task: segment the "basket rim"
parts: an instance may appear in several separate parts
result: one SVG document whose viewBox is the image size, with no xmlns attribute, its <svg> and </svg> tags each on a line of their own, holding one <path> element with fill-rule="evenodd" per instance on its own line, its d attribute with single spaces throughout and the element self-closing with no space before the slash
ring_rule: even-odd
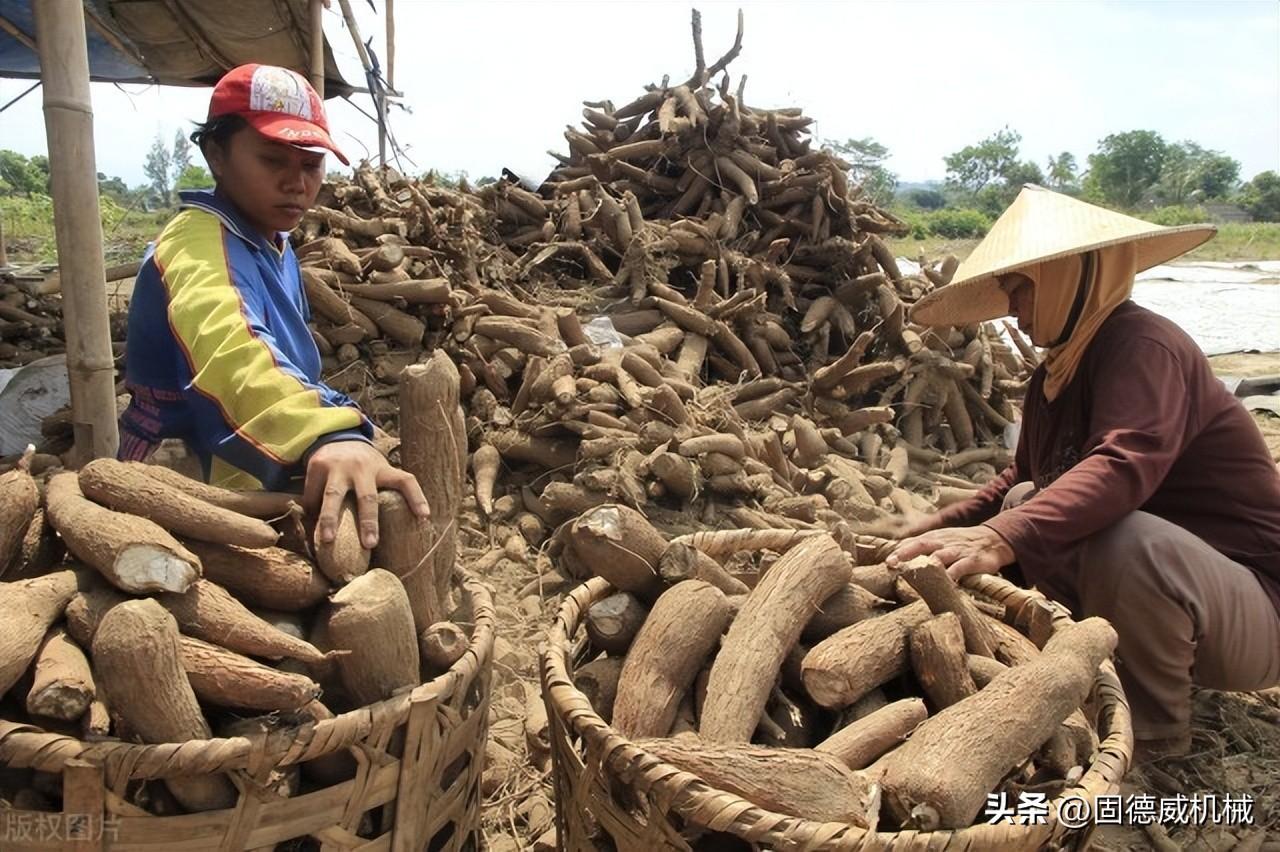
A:
<svg viewBox="0 0 1280 852">
<path fill-rule="evenodd" d="M 342 750 L 378 730 L 389 730 L 405 722 L 413 706 L 424 701 L 443 702 L 469 689 L 492 659 L 496 629 L 496 614 L 490 589 L 475 574 L 459 568 L 461 585 L 472 602 L 475 624 L 469 649 L 449 670 L 401 694 L 316 722 L 306 722 L 266 733 L 185 741 L 181 743 L 131 743 L 116 739 L 89 742 L 67 735 L 48 732 L 38 726 L 0 719 L 0 766 L 59 772 L 69 760 L 83 760 L 116 768 L 131 780 L 153 779 L 241 770 L 259 771 L 304 762 Z"/>
<path fill-rule="evenodd" d="M 721 807 L 737 814 L 732 825 L 739 827 L 759 826 L 778 834 L 803 833 L 811 837 L 900 844 L 907 835 L 930 839 L 950 837 L 957 841 L 981 844 L 993 828 L 1024 833 L 1028 840 L 1042 841 L 1071 830 L 1057 819 L 1057 803 L 1069 795 L 1095 801 L 1097 796 L 1115 791 L 1128 768 L 1134 742 L 1128 705 L 1112 660 L 1105 660 L 1094 680 L 1093 691 L 1098 695 L 1098 728 L 1107 727 L 1092 764 L 1078 781 L 1048 801 L 1051 810 L 1044 825 L 976 825 L 931 831 L 872 831 L 852 824 L 826 823 L 766 810 L 732 793 L 715 788 L 697 776 L 666 763 L 614 729 L 595 712 L 586 696 L 575 687 L 569 673 L 572 641 L 590 604 L 615 591 L 605 579 L 597 577 L 585 581 L 566 596 L 540 650 L 544 697 L 549 709 L 567 729 L 583 739 L 589 751 L 594 749 L 615 772 L 626 775 L 657 774 L 658 778 L 644 790 L 660 790 L 659 797 L 681 812 L 694 813 L 714 797 Z M 967 576 L 961 584 L 983 596 L 1007 605 L 1007 620 L 1029 602 L 1047 600 L 1041 593 L 1021 588 L 994 574 Z M 1065 610 L 1055 606 L 1054 628 L 1073 620 Z"/>
</svg>

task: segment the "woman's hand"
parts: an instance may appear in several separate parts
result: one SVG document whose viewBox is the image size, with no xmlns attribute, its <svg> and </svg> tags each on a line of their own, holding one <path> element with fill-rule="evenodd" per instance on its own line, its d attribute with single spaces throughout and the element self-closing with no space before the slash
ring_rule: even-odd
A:
<svg viewBox="0 0 1280 852">
<path fill-rule="evenodd" d="M 866 524 L 859 527 L 859 532 L 891 540 L 905 540 L 941 527 L 939 515 L 913 511 L 906 514 L 889 516 L 873 524 Z"/>
<path fill-rule="evenodd" d="M 428 518 L 430 514 L 429 504 L 416 478 L 408 472 L 393 467 L 381 453 L 368 443 L 356 440 L 327 443 L 312 453 L 307 465 L 303 498 L 304 508 L 311 514 L 317 513 L 316 532 L 319 542 L 329 544 L 336 536 L 339 512 L 348 493 L 355 492 L 358 524 L 363 548 L 371 550 L 377 545 L 379 535 L 377 493 L 379 489 L 391 489 L 399 491 L 412 511 L 420 518 Z"/>
<path fill-rule="evenodd" d="M 1015 554 L 1006 540 L 991 528 L 983 526 L 936 529 L 905 540 L 886 558 L 890 568 L 917 556 L 928 555 L 938 558 L 947 568 L 949 576 L 956 581 L 966 575 L 980 573 L 997 573 L 1001 568 L 1014 562 Z"/>
</svg>

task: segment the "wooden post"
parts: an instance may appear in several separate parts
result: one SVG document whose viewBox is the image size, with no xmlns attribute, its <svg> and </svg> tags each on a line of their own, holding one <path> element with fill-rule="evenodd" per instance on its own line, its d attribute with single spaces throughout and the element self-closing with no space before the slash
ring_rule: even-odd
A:
<svg viewBox="0 0 1280 852">
<path fill-rule="evenodd" d="M 338 0 L 346 23 L 367 76 L 369 77 L 368 84 L 376 109 L 379 127 L 379 168 L 385 167 L 386 119 L 386 101 L 385 94 L 372 77 L 373 66 L 357 25 L 349 0 Z"/>
<path fill-rule="evenodd" d="M 64 820 L 61 849 L 71 852 L 97 852 L 106 848 L 108 840 L 114 840 L 115 826 L 106 826 L 105 793 L 102 767 L 81 759 L 67 760 L 63 770 L 63 808 Z"/>
<path fill-rule="evenodd" d="M 390 90 L 395 91 L 394 78 L 395 54 L 395 33 L 394 0 L 385 0 L 386 34 L 386 43 L 387 85 Z"/>
<path fill-rule="evenodd" d="M 309 9 L 310 37 L 310 83 L 323 101 L 325 94 L 325 78 L 323 13 L 324 9 L 323 0 L 310 0 Z"/>
<path fill-rule="evenodd" d="M 0 215 L 0 269 L 8 268 L 9 264 L 7 253 L 7 247 L 5 238 L 3 217 Z"/>
<path fill-rule="evenodd" d="M 114 457 L 118 447 L 114 364 L 112 354 L 105 281 L 102 234 L 93 137 L 93 121 L 83 6 L 80 0 L 47 0 L 33 5 L 43 85 L 43 97 L 53 199 L 55 232 L 61 273 L 74 439 L 73 461 L 77 466 L 97 457 Z"/>
</svg>

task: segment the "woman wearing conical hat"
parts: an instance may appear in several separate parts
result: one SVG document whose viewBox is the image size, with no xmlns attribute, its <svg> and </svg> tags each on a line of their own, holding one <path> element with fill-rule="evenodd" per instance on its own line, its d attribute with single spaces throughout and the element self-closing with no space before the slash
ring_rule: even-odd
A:
<svg viewBox="0 0 1280 852">
<path fill-rule="evenodd" d="M 1011 314 L 1045 355 L 1029 381 L 1014 463 L 976 495 L 916 524 L 889 561 L 931 553 L 946 563 L 953 578 L 1017 565 L 1027 581 L 1070 608 L 1076 617 L 1095 615 L 1110 619 L 1118 634 L 1117 665 L 1132 709 L 1139 756 L 1178 754 L 1189 749 L 1192 686 L 1251 691 L 1280 684 L 1280 475 L 1250 415 L 1213 374 L 1205 355 L 1178 325 L 1130 301 L 1135 274 L 1190 250 L 1214 235 L 1212 226 L 1163 228 L 1028 185 L 947 285 L 922 298 L 911 311 L 912 321 L 931 326 L 961 326 Z"/>
</svg>

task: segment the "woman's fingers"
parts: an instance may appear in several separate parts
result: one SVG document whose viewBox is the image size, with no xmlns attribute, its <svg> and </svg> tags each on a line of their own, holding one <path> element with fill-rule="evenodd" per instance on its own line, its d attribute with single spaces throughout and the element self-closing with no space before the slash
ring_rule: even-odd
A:
<svg viewBox="0 0 1280 852">
<path fill-rule="evenodd" d="M 367 550 L 372 550 L 377 544 L 379 536 L 377 489 L 376 481 L 372 473 L 366 473 L 355 480 L 355 487 L 358 525 L 360 532 L 362 546 Z"/>
<path fill-rule="evenodd" d="M 993 564 L 994 560 L 990 558 L 984 553 L 980 553 L 958 559 L 950 564 L 947 568 L 947 573 L 953 581 L 958 582 L 965 576 L 972 574 L 985 573 L 995 573 L 999 568 Z"/>
<path fill-rule="evenodd" d="M 330 472 L 328 467 L 313 461 L 308 465 L 304 482 L 302 501 L 303 508 L 308 514 L 315 515 L 320 509 L 325 489 Z"/>
<path fill-rule="evenodd" d="M 949 566 L 957 562 L 975 556 L 974 548 L 963 545 L 951 545 L 949 546 L 940 547 L 929 554 L 934 558 L 942 562 L 943 566 Z"/>
<path fill-rule="evenodd" d="M 324 479 L 320 509 L 316 524 L 316 538 L 322 544 L 330 544 L 335 540 L 339 516 L 343 502 L 351 487 L 350 481 L 337 471 L 332 471 Z"/>
<path fill-rule="evenodd" d="M 431 513 L 429 504 L 421 487 L 414 475 L 388 465 L 379 472 L 378 483 L 379 488 L 387 488 L 399 491 L 410 508 L 421 519 L 430 518 Z"/>
<path fill-rule="evenodd" d="M 920 536 L 904 540 L 886 559 L 887 565 L 894 566 L 918 556 L 931 554 L 941 546 L 937 536 L 930 534 Z"/>
</svg>

